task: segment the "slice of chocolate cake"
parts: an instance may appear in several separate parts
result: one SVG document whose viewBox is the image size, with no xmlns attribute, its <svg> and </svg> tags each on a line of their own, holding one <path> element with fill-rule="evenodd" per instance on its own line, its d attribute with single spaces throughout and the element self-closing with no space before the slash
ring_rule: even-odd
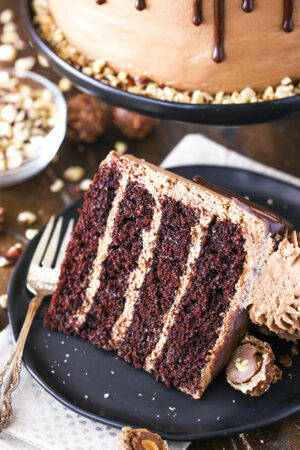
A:
<svg viewBox="0 0 300 450">
<path fill-rule="evenodd" d="M 62 267 L 59 283 L 45 316 L 45 326 L 88 340 L 99 348 L 116 350 L 120 356 L 138 368 L 148 370 L 159 380 L 197 398 L 201 397 L 206 387 L 224 366 L 244 334 L 248 323 L 248 308 L 256 302 L 254 285 L 261 280 L 264 266 L 289 230 L 289 224 L 275 214 L 226 191 L 218 189 L 201 180 L 189 181 L 130 156 L 119 156 L 112 151 L 101 165 L 88 192 Z"/>
</svg>

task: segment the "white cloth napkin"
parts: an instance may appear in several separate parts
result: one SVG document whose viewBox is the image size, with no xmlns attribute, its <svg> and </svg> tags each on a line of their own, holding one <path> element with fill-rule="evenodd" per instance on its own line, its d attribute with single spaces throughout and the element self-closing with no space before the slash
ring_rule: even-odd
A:
<svg viewBox="0 0 300 450">
<path fill-rule="evenodd" d="M 252 160 L 224 147 L 221 145 L 199 134 L 191 134 L 185 136 L 173 150 L 164 160 L 161 165 L 162 167 L 167 168 L 178 166 L 199 164 L 234 167 L 245 169 L 255 172 L 261 173 L 265 175 L 273 177 L 300 187 L 300 178 L 288 174 L 272 168 Z"/>
<path fill-rule="evenodd" d="M 11 450 L 32 450 L 36 449 L 47 450 L 115 450 L 120 431 L 115 428 L 106 426 L 83 417 L 66 408 L 40 387 L 38 383 L 23 368 L 19 388 L 13 395 L 14 419 L 12 423 L 0 436 L 0 448 Z M 253 161 L 223 147 L 200 135 L 187 135 L 175 148 L 162 163 L 162 167 L 171 167 L 183 165 L 202 164 L 220 165 L 244 168 L 276 177 L 294 184 L 300 187 L 300 180 L 287 174 L 275 170 Z M 13 348 L 13 343 L 9 326 L 0 333 L 0 369 L 7 360 Z M 174 443 L 169 443 L 171 450 L 183 450 L 188 447 L 188 443 Z"/>
</svg>

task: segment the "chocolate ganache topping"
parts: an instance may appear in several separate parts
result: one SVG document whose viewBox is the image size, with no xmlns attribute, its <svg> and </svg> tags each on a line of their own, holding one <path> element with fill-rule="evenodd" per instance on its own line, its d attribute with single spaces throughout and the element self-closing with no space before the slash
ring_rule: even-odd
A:
<svg viewBox="0 0 300 450">
<path fill-rule="evenodd" d="M 295 2 L 295 0 L 284 0 L 284 12 L 283 25 L 283 29 L 285 32 L 289 32 L 293 31 L 294 27 L 293 18 L 293 14 Z"/>
<path fill-rule="evenodd" d="M 240 207 L 251 214 L 253 214 L 265 223 L 266 227 L 266 233 L 274 236 L 277 234 L 283 235 L 291 232 L 293 228 L 291 224 L 278 214 L 268 208 L 246 199 L 242 196 L 238 194 L 234 193 L 224 188 L 215 185 L 210 183 L 204 179 L 200 176 L 194 176 L 193 181 L 219 194 L 231 199 Z"/>
<path fill-rule="evenodd" d="M 201 12 L 201 4 L 202 0 L 193 0 L 193 16 L 192 20 L 194 25 L 196 26 L 200 26 L 202 17 Z"/>
<path fill-rule="evenodd" d="M 219 63 L 223 61 L 225 57 L 224 46 L 224 33 L 225 9 L 224 0 L 214 0 L 214 39 L 212 59 L 217 63 Z M 284 31 L 288 33 L 294 30 L 293 14 L 295 2 L 295 0 L 283 0 L 283 22 L 282 27 Z M 202 21 L 202 0 L 192 0 L 192 7 L 193 11 L 192 18 L 192 22 L 195 26 L 199 26 Z M 247 13 L 254 11 L 254 0 L 242 0 L 242 10 Z M 139 12 L 146 8 L 145 0 L 135 0 L 135 7 Z M 104 4 L 107 0 L 96 0 L 96 3 L 100 5 Z"/>
<path fill-rule="evenodd" d="M 224 0 L 214 0 L 214 40 L 213 59 L 217 64 L 223 61 L 225 56 L 224 53 Z"/>
<path fill-rule="evenodd" d="M 243 0 L 242 8 L 243 10 L 244 11 L 248 13 L 253 11 L 254 9 L 254 0 Z"/>
<path fill-rule="evenodd" d="M 146 7 L 145 0 L 136 0 L 135 6 L 138 11 L 141 11 L 145 9 Z"/>
</svg>

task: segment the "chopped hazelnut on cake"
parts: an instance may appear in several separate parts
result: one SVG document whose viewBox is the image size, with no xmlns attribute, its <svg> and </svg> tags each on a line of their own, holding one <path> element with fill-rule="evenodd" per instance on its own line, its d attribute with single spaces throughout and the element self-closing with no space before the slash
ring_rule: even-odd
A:
<svg viewBox="0 0 300 450">
<path fill-rule="evenodd" d="M 206 388 L 228 361 L 232 353 L 245 334 L 248 324 L 248 309 L 263 302 L 267 305 L 277 300 L 274 290 L 266 291 L 262 299 L 260 290 L 254 288 L 264 282 L 263 277 L 273 254 L 280 258 L 280 246 L 292 229 L 291 225 L 278 215 L 233 193 L 209 184 L 199 177 L 191 181 L 130 156 L 111 152 L 101 165 L 89 189 L 63 263 L 58 285 L 44 319 L 45 326 L 86 339 L 99 348 L 118 351 L 118 355 L 137 368 L 146 370 L 169 387 L 173 386 L 197 399 L 201 397 Z M 288 273 L 286 280 L 293 280 Z"/>
</svg>

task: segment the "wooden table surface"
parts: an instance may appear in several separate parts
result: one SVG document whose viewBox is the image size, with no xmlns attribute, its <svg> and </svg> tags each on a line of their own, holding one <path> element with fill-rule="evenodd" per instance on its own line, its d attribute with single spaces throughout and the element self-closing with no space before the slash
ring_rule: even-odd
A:
<svg viewBox="0 0 300 450">
<path fill-rule="evenodd" d="M 123 138 L 117 129 L 112 126 L 96 145 L 74 145 L 66 139 L 61 147 L 58 160 L 33 179 L 20 185 L 0 190 L 0 206 L 4 207 L 6 218 L 5 229 L 0 235 L 0 253 L 5 251 L 13 243 L 23 241 L 26 245 L 26 240 L 24 236 L 25 228 L 17 224 L 16 217 L 20 211 L 28 210 L 36 213 L 38 217 L 37 227 L 41 228 L 47 221 L 51 214 L 56 214 L 82 194 L 76 191 L 73 186 L 68 185 L 58 194 L 51 193 L 49 189 L 50 184 L 57 178 L 61 178 L 64 170 L 71 165 L 79 165 L 84 167 L 86 171 L 85 177 L 92 178 L 100 162 L 113 147 L 115 142 L 120 140 L 127 142 L 129 152 L 139 157 L 145 158 L 158 165 L 179 140 L 188 133 L 202 133 L 220 143 L 258 161 L 288 172 L 300 177 L 300 117 L 286 121 L 280 121 L 275 123 L 235 128 L 212 127 L 171 122 L 161 121 L 154 131 L 143 141 L 129 141 Z M 195 443 L 191 446 L 191 450 L 228 449 L 242 449 L 293 450 L 300 449 L 300 413 L 265 429 L 239 435 L 231 438 Z M 0 268 L 0 295 L 6 292 L 9 278 L 14 268 Z M 22 29 L 22 19 L 18 13 L 18 0 L 1 0 L 1 10 L 10 6 L 15 10 L 19 29 Z M 37 64 L 34 70 L 57 82 L 59 78 L 50 68 L 42 68 Z M 0 331 L 7 323 L 6 311 L 0 308 Z M 34 50 L 27 49 L 19 55 L 35 54 Z M 24 31 L 20 30 L 25 38 Z"/>
</svg>

